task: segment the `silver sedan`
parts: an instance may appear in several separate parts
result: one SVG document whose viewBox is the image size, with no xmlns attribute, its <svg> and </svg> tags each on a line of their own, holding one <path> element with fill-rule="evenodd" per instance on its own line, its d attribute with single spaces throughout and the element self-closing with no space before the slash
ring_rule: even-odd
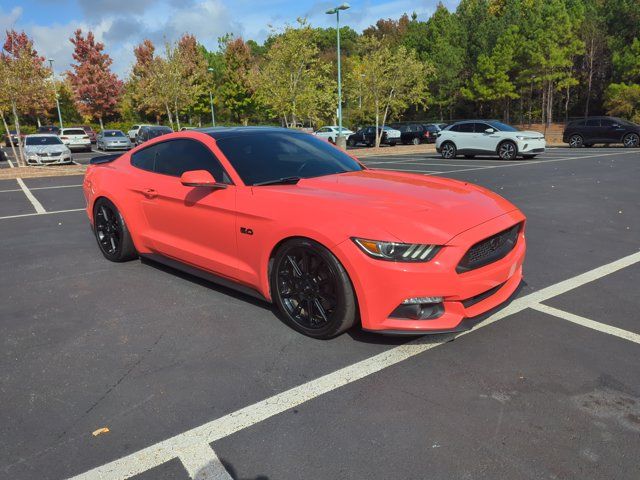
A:
<svg viewBox="0 0 640 480">
<path fill-rule="evenodd" d="M 127 150 L 132 148 L 131 142 L 128 136 L 119 130 L 103 130 L 96 136 L 96 148 L 103 151 L 112 150 Z"/>
</svg>

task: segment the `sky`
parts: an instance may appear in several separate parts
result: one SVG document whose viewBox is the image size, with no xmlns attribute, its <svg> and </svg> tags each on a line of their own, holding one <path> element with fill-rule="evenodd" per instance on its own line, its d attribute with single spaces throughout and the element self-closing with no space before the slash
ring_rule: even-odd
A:
<svg viewBox="0 0 640 480">
<path fill-rule="evenodd" d="M 77 28 L 93 31 L 97 39 L 105 44 L 105 49 L 113 58 L 113 70 L 123 78 L 127 76 L 134 60 L 133 48 L 147 37 L 157 44 L 175 40 L 185 33 L 192 33 L 207 49 L 216 49 L 219 37 L 227 33 L 261 42 L 265 40 L 272 28 L 280 29 L 287 24 L 295 24 L 297 18 L 305 16 L 313 26 L 335 26 L 335 16 L 325 15 L 325 11 L 341 3 L 340 0 L 320 1 L 314 0 L 61 0 L 0 0 L 0 32 L 10 29 L 23 30 L 33 38 L 35 47 L 41 55 L 54 60 L 54 68 L 57 74 L 67 70 L 72 60 L 72 46 L 68 39 Z M 350 9 L 341 13 L 341 23 L 360 31 L 381 18 L 397 18 L 405 12 L 410 14 L 415 11 L 420 19 L 428 19 L 440 0 L 352 0 Z M 448 8 L 455 8 L 456 0 L 441 0 Z"/>
</svg>

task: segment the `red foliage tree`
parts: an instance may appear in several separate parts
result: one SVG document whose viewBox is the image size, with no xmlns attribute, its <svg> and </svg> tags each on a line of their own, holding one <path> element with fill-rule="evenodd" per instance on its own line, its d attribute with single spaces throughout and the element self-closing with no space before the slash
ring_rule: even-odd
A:
<svg viewBox="0 0 640 480">
<path fill-rule="evenodd" d="M 103 52 L 105 46 L 100 42 L 96 42 L 93 33 L 89 31 L 85 38 L 79 28 L 70 40 L 74 47 L 73 59 L 78 63 L 72 64 L 73 71 L 67 72 L 73 91 L 74 99 L 81 114 L 93 118 L 97 118 L 103 128 L 103 119 L 116 113 L 117 107 L 122 92 L 123 82 L 109 69 L 113 62 L 109 55 Z"/>
</svg>

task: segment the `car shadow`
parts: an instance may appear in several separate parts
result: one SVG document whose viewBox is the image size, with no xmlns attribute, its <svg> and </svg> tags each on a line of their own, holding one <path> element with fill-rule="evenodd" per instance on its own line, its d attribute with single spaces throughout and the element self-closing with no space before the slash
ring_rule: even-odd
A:
<svg viewBox="0 0 640 480">
<path fill-rule="evenodd" d="M 473 328 L 485 320 L 497 311 L 508 305 L 528 286 L 523 279 L 520 284 L 508 299 L 504 303 L 481 315 L 464 320 L 457 331 L 453 332 L 431 333 L 426 334 L 420 333 L 411 333 L 401 334 L 373 332 L 364 330 L 357 324 L 345 333 L 357 342 L 378 345 L 398 346 L 418 338 L 428 336 L 435 342 L 440 342 L 448 336 L 451 337 L 449 341 L 455 340 L 456 334 Z M 148 266 L 190 282 L 221 293 L 271 312 L 273 316 L 286 326 L 291 328 L 278 308 L 273 304 L 226 286 L 213 282 L 144 257 L 140 257 L 141 263 Z"/>
<path fill-rule="evenodd" d="M 216 478 L 226 478 L 227 476 L 235 480 L 269 480 L 268 475 L 259 475 L 248 477 L 238 477 L 237 472 L 231 463 L 226 460 L 221 458 L 219 461 L 211 462 L 196 472 L 193 478 L 200 480 Z M 223 466 L 225 471 L 221 471 Z"/>
</svg>

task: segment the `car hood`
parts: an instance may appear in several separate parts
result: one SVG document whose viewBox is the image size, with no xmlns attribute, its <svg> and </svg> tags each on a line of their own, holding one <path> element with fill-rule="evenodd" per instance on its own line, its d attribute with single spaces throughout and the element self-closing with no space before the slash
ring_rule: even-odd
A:
<svg viewBox="0 0 640 480">
<path fill-rule="evenodd" d="M 102 141 L 106 143 L 114 142 L 125 142 L 125 143 L 130 141 L 128 137 L 124 136 L 126 137 L 105 137 L 101 139 Z"/>
<path fill-rule="evenodd" d="M 67 151 L 67 148 L 61 144 L 56 145 L 41 145 L 25 146 L 25 151 L 28 153 L 63 153 Z"/>
<path fill-rule="evenodd" d="M 357 231 L 363 223 L 384 231 L 399 241 L 410 243 L 431 243 L 444 244 L 460 233 L 516 209 L 511 203 L 494 193 L 475 185 L 455 180 L 408 173 L 370 170 L 361 171 L 300 180 L 296 185 L 269 186 L 266 190 L 305 198 L 288 198 L 286 203 L 295 202 L 299 205 L 315 205 L 333 212 L 335 220 L 343 223 L 342 227 L 348 230 L 348 235 L 363 235 Z M 254 189 L 259 196 L 265 187 L 258 187 Z"/>
<path fill-rule="evenodd" d="M 535 138 L 544 138 L 544 134 L 540 132 L 525 130 L 527 131 L 523 131 L 513 132 L 520 136 L 525 136 Z"/>
</svg>

